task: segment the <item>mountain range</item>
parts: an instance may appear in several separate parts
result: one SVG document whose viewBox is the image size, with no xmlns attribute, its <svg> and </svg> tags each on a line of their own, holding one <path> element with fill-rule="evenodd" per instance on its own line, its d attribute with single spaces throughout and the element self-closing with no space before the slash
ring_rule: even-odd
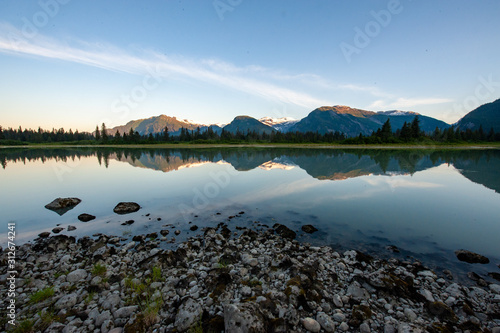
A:
<svg viewBox="0 0 500 333">
<path fill-rule="evenodd" d="M 317 132 L 321 134 L 332 132 L 340 132 L 349 137 L 356 136 L 360 134 L 369 135 L 376 131 L 389 119 L 393 131 L 402 128 L 404 123 L 411 123 L 415 117 L 419 117 L 421 130 L 428 133 L 432 132 L 437 128 L 443 130 L 453 126 L 443 121 L 410 111 L 393 110 L 387 111 L 371 111 L 338 105 L 320 107 L 310 112 L 305 118 L 298 120 L 286 117 L 279 118 L 265 117 L 258 119 L 245 115 L 235 117 L 230 123 L 225 125 L 219 124 L 208 125 L 195 123 L 186 119 L 182 120 L 164 115 L 143 119 L 133 120 L 122 126 L 118 126 L 108 130 L 109 134 L 115 134 L 117 130 L 120 134 L 127 133 L 132 129 L 142 135 L 162 133 L 166 126 L 171 135 L 179 135 L 181 128 L 195 131 L 199 127 L 202 132 L 210 128 L 216 133 L 220 133 L 224 130 L 232 133 L 254 131 L 260 134 L 264 133 L 269 134 L 276 131 L 285 132 Z M 486 133 L 492 128 L 496 132 L 500 132 L 500 99 L 493 102 L 483 105 L 470 112 L 453 125 L 463 130 L 469 129 L 476 130 L 481 126 Z"/>
</svg>

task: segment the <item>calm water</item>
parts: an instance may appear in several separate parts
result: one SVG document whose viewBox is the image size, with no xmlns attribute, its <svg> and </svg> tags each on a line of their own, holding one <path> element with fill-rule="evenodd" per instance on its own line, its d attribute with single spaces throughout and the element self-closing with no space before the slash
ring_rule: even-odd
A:
<svg viewBox="0 0 500 333">
<path fill-rule="evenodd" d="M 354 248 L 380 256 L 414 257 L 437 269 L 450 269 L 455 272 L 475 271 L 484 274 L 489 271 L 500 271 L 496 265 L 500 263 L 500 150 L 361 150 L 265 149 L 118 149 L 90 149 L 0 149 L 1 218 L 4 223 L 17 222 L 17 243 L 30 241 L 43 231 L 49 231 L 59 224 L 63 227 L 76 226 L 78 230 L 62 233 L 78 236 L 104 233 L 130 238 L 133 234 L 157 231 L 174 226 L 182 231 L 178 241 L 197 233 L 205 226 L 214 226 L 225 221 L 234 232 L 236 226 L 253 226 L 261 229 L 276 223 L 282 223 L 297 231 L 299 240 L 330 245 L 338 249 Z M 493 263 L 484 267 L 457 262 L 453 252 L 461 247 L 488 256 Z M 57 197 L 79 197 L 83 202 L 61 216 L 43 207 Z M 119 201 L 135 201 L 141 205 L 141 211 L 126 215 L 113 214 L 113 208 Z M 312 235 L 301 233 L 300 226 L 313 223 L 320 231 Z M 85 223 L 78 221 L 77 216 L 83 212 L 98 216 L 95 220 Z M 397 246 L 401 252 L 393 253 L 387 249 L 388 244 Z M 131 218 L 136 222 L 128 227 L 120 224 Z M 188 230 L 193 224 L 200 228 L 195 232 Z M 228 219 L 243 210 L 244 214 Z"/>
</svg>

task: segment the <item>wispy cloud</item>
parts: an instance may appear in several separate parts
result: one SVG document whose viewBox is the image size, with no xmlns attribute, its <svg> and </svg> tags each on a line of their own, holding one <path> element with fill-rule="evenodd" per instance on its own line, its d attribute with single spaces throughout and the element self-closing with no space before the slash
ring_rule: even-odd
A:
<svg viewBox="0 0 500 333">
<path fill-rule="evenodd" d="M 64 43 L 45 36 L 39 35 L 32 39 L 24 39 L 21 31 L 9 24 L 0 23 L 0 53 L 19 54 L 38 57 L 54 59 L 88 65 L 114 71 L 136 74 L 143 74 L 153 71 L 162 77 L 173 76 L 177 75 L 241 91 L 277 102 L 293 104 L 310 108 L 329 103 L 320 98 L 301 92 L 258 78 L 252 77 L 270 71 L 262 67 L 256 66 L 240 67 L 224 62 L 211 59 L 197 60 L 179 56 L 168 56 L 152 50 L 140 51 L 134 53 L 126 51 L 109 44 L 101 43 L 90 43 L 72 40 Z"/>
<path fill-rule="evenodd" d="M 388 98 L 386 99 L 380 99 L 375 101 L 369 105 L 369 108 L 376 110 L 399 109 L 407 109 L 412 108 L 417 106 L 428 105 L 432 105 L 453 102 L 453 100 L 448 98 Z"/>
<path fill-rule="evenodd" d="M 217 59 L 193 59 L 182 56 L 168 55 L 153 50 L 135 49 L 122 49 L 107 43 L 91 43 L 79 40 L 69 40 L 62 41 L 38 34 L 33 38 L 23 38 L 23 32 L 8 23 L 0 22 L 0 53 L 52 59 L 82 64 L 112 71 L 143 75 L 153 72 L 160 77 L 178 78 L 195 80 L 247 93 L 274 102 L 300 106 L 310 110 L 320 106 L 336 104 L 335 95 L 342 96 L 346 93 L 363 94 L 364 99 L 375 99 L 364 108 L 371 110 L 406 109 L 418 106 L 452 102 L 447 98 L 409 98 L 399 97 L 383 91 L 378 87 L 347 83 L 339 83 L 319 75 L 307 73 L 290 73 L 257 65 L 239 66 Z M 323 94 L 328 94 L 328 99 L 304 91 L 323 90 Z M 305 87 L 301 91 L 297 90 L 297 86 Z M 294 85 L 295 89 L 289 88 L 290 84 Z"/>
</svg>

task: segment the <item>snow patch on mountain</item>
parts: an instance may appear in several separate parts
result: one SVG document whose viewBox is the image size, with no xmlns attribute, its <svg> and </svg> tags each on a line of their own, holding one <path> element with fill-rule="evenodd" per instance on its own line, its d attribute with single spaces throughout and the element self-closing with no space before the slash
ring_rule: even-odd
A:
<svg viewBox="0 0 500 333">
<path fill-rule="evenodd" d="M 411 111 L 392 110 L 388 110 L 390 111 L 379 111 L 376 113 L 390 116 L 404 116 L 419 115 L 418 113 Z"/>
<path fill-rule="evenodd" d="M 259 119 L 260 122 L 273 128 L 278 131 L 285 132 L 294 124 L 300 121 L 290 117 L 272 118 L 274 117 L 263 117 Z"/>
</svg>

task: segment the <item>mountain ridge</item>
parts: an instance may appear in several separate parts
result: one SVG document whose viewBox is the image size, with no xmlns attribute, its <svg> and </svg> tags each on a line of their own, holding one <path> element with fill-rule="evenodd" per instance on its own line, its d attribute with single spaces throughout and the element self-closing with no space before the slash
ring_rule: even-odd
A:
<svg viewBox="0 0 500 333">
<path fill-rule="evenodd" d="M 229 124 L 198 124 L 186 119 L 181 120 L 177 117 L 164 115 L 155 116 L 143 119 L 132 120 L 123 125 L 108 129 L 108 134 L 115 134 L 117 130 L 121 134 L 128 133 L 132 130 L 144 135 L 163 133 L 166 126 L 171 135 L 178 135 L 182 127 L 193 132 L 199 127 L 202 132 L 210 128 L 215 132 L 219 133 L 223 130 L 233 133 L 239 132 L 244 133 L 255 131 L 260 134 L 264 133 L 269 134 L 275 131 L 284 132 L 317 132 L 321 134 L 333 132 L 343 133 L 350 138 L 360 134 L 369 135 L 381 128 L 389 118 L 393 132 L 402 128 L 404 123 L 410 123 L 417 116 L 419 117 L 421 130 L 427 133 L 433 132 L 436 128 L 443 130 L 455 125 L 460 129 L 477 129 L 482 125 L 485 132 L 489 131 L 492 126 L 495 132 L 500 132 L 500 99 L 493 102 L 485 104 L 468 113 L 453 125 L 432 117 L 426 116 L 413 111 L 392 110 L 384 111 L 372 111 L 355 108 L 344 105 L 322 106 L 313 110 L 305 117 L 299 120 L 287 117 L 276 118 L 270 117 L 264 117 L 257 119 L 250 116 L 237 116 Z"/>
</svg>

